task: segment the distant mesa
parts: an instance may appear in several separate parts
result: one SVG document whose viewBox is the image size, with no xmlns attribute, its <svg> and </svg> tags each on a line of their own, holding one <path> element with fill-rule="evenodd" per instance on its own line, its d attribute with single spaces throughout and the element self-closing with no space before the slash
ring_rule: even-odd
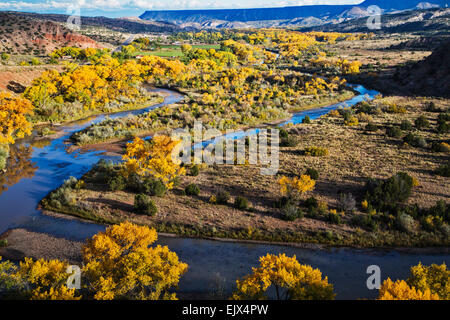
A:
<svg viewBox="0 0 450 320">
<path fill-rule="evenodd" d="M 351 5 L 315 5 L 286 7 L 241 9 L 187 10 L 173 10 L 147 11 L 140 16 L 139 19 L 150 21 L 163 21 L 175 24 L 182 27 L 211 28 L 228 28 L 233 27 L 237 28 L 256 27 L 271 27 L 291 25 L 304 26 L 311 26 L 329 23 L 339 23 L 346 20 L 366 17 L 370 15 L 368 7 L 374 5 L 379 6 L 383 13 L 398 13 L 406 10 L 427 9 L 443 7 L 447 7 L 448 0 L 433 0 L 430 2 L 425 2 L 418 0 L 366 0 L 357 6 Z"/>
</svg>

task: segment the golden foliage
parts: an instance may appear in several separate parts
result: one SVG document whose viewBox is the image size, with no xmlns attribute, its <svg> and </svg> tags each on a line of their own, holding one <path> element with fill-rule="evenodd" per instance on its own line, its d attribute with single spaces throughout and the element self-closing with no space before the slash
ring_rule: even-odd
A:
<svg viewBox="0 0 450 320">
<path fill-rule="evenodd" d="M 407 282 L 410 286 L 414 287 L 423 292 L 430 290 L 433 294 L 437 294 L 441 300 L 450 300 L 450 270 L 448 270 L 445 263 L 441 265 L 433 264 L 430 266 L 425 266 L 420 263 L 416 266 L 411 267 L 410 271 L 411 275 L 407 280 Z"/>
<path fill-rule="evenodd" d="M 389 278 L 383 282 L 380 288 L 378 300 L 439 300 L 438 294 L 434 294 L 428 289 L 422 291 L 410 286 L 403 280 L 398 280 L 394 282 Z"/>
<path fill-rule="evenodd" d="M 92 288 L 95 292 L 94 298 L 104 300 L 119 298 L 125 296 L 136 299 L 176 299 L 175 294 L 167 291 L 171 288 L 178 285 L 179 279 L 187 270 L 187 264 L 180 262 L 176 253 L 170 251 L 167 246 L 150 247 L 157 239 L 156 231 L 145 226 L 138 226 L 128 222 L 124 222 L 119 225 L 108 227 L 105 232 L 100 232 L 87 242 L 83 249 L 83 254 L 85 266 L 83 270 Z"/>
<path fill-rule="evenodd" d="M 260 266 L 257 268 L 253 268 L 253 273 L 244 277 L 243 279 L 236 281 L 237 289 L 232 298 L 237 300 L 246 299 L 266 299 L 270 298 L 267 294 L 270 287 L 274 285 L 277 299 L 312 300 L 329 300 L 334 299 L 333 286 L 328 283 L 327 277 L 322 278 L 322 274 L 319 269 L 315 269 L 308 265 L 301 265 L 297 260 L 295 256 L 289 257 L 284 254 L 277 255 L 269 254 L 260 258 Z"/>
<path fill-rule="evenodd" d="M 141 176 L 151 176 L 162 181 L 168 189 L 172 189 L 175 178 L 185 174 L 185 168 L 173 162 L 172 155 L 178 151 L 177 147 L 181 142 L 164 135 L 155 136 L 150 143 L 138 138 L 127 145 L 126 153 L 123 157 L 125 169 L 127 173 L 135 173 Z"/>
<path fill-rule="evenodd" d="M 291 178 L 283 176 L 279 179 L 278 183 L 280 186 L 280 192 L 284 195 L 289 197 L 293 197 L 298 196 L 306 192 L 313 190 L 315 186 L 315 180 L 311 179 L 310 175 L 301 175 L 299 179 L 298 177 Z"/>
<path fill-rule="evenodd" d="M 30 295 L 32 300 L 77 300 L 81 299 L 81 296 L 76 296 L 76 290 L 67 288 L 66 283 L 69 275 L 66 271 L 68 266 L 68 263 L 64 261 L 54 260 L 43 260 L 45 259 L 34 260 L 30 258 L 25 258 L 24 262 L 21 262 L 17 273 L 13 275 L 18 278 L 23 282 L 27 283 L 30 288 Z"/>
<path fill-rule="evenodd" d="M 0 92 L 0 144 L 13 144 L 17 138 L 22 138 L 31 133 L 31 125 L 27 118 L 29 116 L 33 114 L 33 107 L 29 100 L 21 98 L 13 97 L 10 93 Z"/>
</svg>

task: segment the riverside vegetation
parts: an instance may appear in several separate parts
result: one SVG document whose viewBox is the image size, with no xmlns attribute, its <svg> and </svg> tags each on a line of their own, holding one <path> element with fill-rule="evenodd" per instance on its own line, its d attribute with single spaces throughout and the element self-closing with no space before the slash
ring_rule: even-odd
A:
<svg viewBox="0 0 450 320">
<path fill-rule="evenodd" d="M 206 237 L 218 237 L 289 242 L 310 242 L 337 245 L 374 246 L 447 246 L 449 239 L 449 204 L 439 195 L 448 193 L 446 172 L 448 165 L 442 162 L 448 155 L 448 132 L 441 132 L 442 121 L 448 113 L 443 109 L 438 112 L 424 111 L 441 102 L 425 99 L 421 101 L 403 98 L 379 98 L 371 102 L 362 102 L 351 108 L 343 108 L 331 112 L 317 121 L 292 126 L 281 130 L 280 173 L 274 177 L 256 175 L 258 169 L 247 165 L 224 165 L 208 167 L 204 165 L 175 165 L 164 155 L 177 144 L 168 137 L 161 136 L 151 143 L 138 139 L 128 145 L 123 164 L 115 164 L 102 161 L 77 182 L 73 180 L 70 187 L 66 184 L 48 196 L 42 203 L 45 208 L 99 221 L 113 223 L 128 220 L 153 226 L 160 232 L 170 232 L 185 236 Z M 133 208 L 133 201 L 138 193 L 150 198 L 151 214 L 143 215 Z M 428 127 L 405 126 L 405 122 L 412 123 L 426 113 Z M 388 128 L 405 128 L 396 136 L 390 136 Z M 435 191 L 424 196 L 423 191 L 430 188 Z M 148 155 L 156 162 L 152 164 L 145 160 Z M 392 112 L 393 106 L 406 112 Z M 423 171 L 424 164 L 429 170 Z M 91 199 L 100 199 L 100 203 Z"/>
<path fill-rule="evenodd" d="M 0 259 L 0 297 L 8 299 L 53 300 L 75 300 L 88 299 L 103 300 L 124 299 L 175 300 L 177 296 L 175 291 L 180 279 L 187 270 L 189 265 L 180 261 L 177 255 L 166 246 L 152 245 L 157 239 L 157 232 L 153 229 L 126 222 L 108 228 L 86 241 L 82 248 L 83 259 L 81 288 L 77 289 L 70 288 L 67 283 L 70 275 L 66 271 L 69 266 L 67 261 L 55 259 L 51 260 L 26 258 L 18 265 Z M 321 272 L 309 265 L 303 265 L 293 256 L 267 254 L 260 258 L 260 266 L 253 268 L 252 273 L 236 281 L 236 288 L 231 298 L 237 300 L 246 299 L 333 300 L 335 296 L 333 286 Z M 411 267 L 409 279 L 393 281 L 389 278 L 383 282 L 379 290 L 378 300 L 449 300 L 450 272 L 445 264 L 426 266 L 420 264 Z M 275 289 L 275 295 L 270 294 L 271 289 Z"/>
<path fill-rule="evenodd" d="M 157 56 L 158 44 L 141 37 L 115 51 L 66 47 L 53 51 L 47 58 L 60 69 L 46 71 L 19 95 L 0 94 L 0 170 L 7 160 L 15 162 L 15 171 L 0 174 L 0 179 L 8 184 L 21 175 L 30 177 L 35 169 L 29 159 L 30 148 L 9 148 L 17 139 L 30 134 L 34 124 L 71 121 L 92 115 L 133 109 L 160 102 L 162 98 L 145 90 L 143 85 L 173 88 L 186 95 L 182 102 L 134 116 L 105 120 L 73 135 L 70 139 L 80 147 L 96 143 L 131 140 L 123 151 L 121 162 L 100 161 L 80 179 L 71 177 L 41 201 L 41 208 L 112 225 L 86 242 L 83 247 L 83 288 L 78 291 L 66 287 L 66 261 L 27 258 L 18 265 L 6 261 L 0 262 L 0 296 L 9 298 L 44 299 L 177 299 L 176 286 L 189 267 L 166 247 L 154 245 L 159 231 L 191 237 L 223 238 L 291 243 L 315 243 L 338 246 L 375 247 L 397 246 L 420 247 L 449 245 L 449 156 L 450 148 L 448 100 L 435 98 L 383 97 L 335 110 L 315 121 L 305 118 L 302 124 L 288 126 L 280 130 L 280 170 L 276 176 L 261 176 L 258 167 L 246 164 L 211 166 L 174 163 L 170 156 L 180 142 L 169 137 L 171 129 L 191 127 L 196 119 L 221 131 L 274 123 L 289 117 L 291 113 L 351 98 L 355 94 L 345 82 L 361 72 L 376 72 L 366 63 L 368 56 L 348 55 L 348 48 L 381 40 L 372 34 L 301 32 L 271 29 L 188 33 L 171 34 L 166 41 L 181 42 L 167 58 Z M 321 271 L 284 254 L 260 257 L 260 263 L 249 275 L 237 280 L 232 299 L 335 299 L 333 285 Z M 421 299 L 425 300 L 448 299 L 450 273 L 445 265 L 419 265 L 411 267 L 410 277 L 405 280 L 385 280 L 379 291 L 379 299 Z M 44 127 L 37 134 L 50 135 L 52 128 Z M 158 132 L 149 142 L 138 137 Z M 32 59 L 30 64 L 39 64 L 40 60 Z"/>
<path fill-rule="evenodd" d="M 117 223 L 127 220 L 155 227 L 158 231 L 198 237 L 218 237 L 286 242 L 309 242 L 336 245 L 369 246 L 447 246 L 449 242 L 449 204 L 445 202 L 448 189 L 448 148 L 448 107 L 446 100 L 380 96 L 375 100 L 362 102 L 351 108 L 341 108 L 316 121 L 304 120 L 302 124 L 281 129 L 281 169 L 278 176 L 272 178 L 255 175 L 257 168 L 246 165 L 232 166 L 176 166 L 155 150 L 159 149 L 165 155 L 176 143 L 166 136 L 167 143 L 161 144 L 159 140 L 148 143 L 138 139 L 127 146 L 123 164 L 101 162 L 77 182 L 66 183 L 41 202 L 44 208 L 108 223 Z M 303 99 L 340 89 L 344 82 L 338 78 L 328 83 L 321 78 L 302 75 L 286 67 L 314 67 L 328 59 L 329 46 L 338 41 L 368 41 L 369 35 L 358 35 L 354 40 L 348 35 L 305 34 L 282 31 L 264 30 L 259 34 L 247 33 L 243 36 L 225 32 L 220 51 L 195 49 L 186 44 L 182 46 L 184 54 L 183 58 L 171 60 L 150 56 L 141 58 L 136 65 L 145 64 L 150 83 L 177 88 L 190 93 L 182 104 L 150 111 L 141 115 L 104 121 L 72 136 L 75 143 L 84 144 L 132 137 L 169 128 L 190 127 L 195 119 L 205 120 L 208 126 L 222 130 L 279 119 L 297 107 Z M 358 72 L 359 64 L 355 63 L 343 68 L 342 60 L 332 69 L 334 58 L 332 54 L 325 68 L 327 75 Z M 158 154 L 159 166 L 143 161 L 142 155 Z M 272 51 L 278 51 L 279 59 L 272 57 Z M 201 35 L 178 35 L 193 38 Z M 271 39 L 270 45 L 260 39 Z M 100 203 L 89 200 L 103 198 Z M 437 190 L 431 194 L 423 190 Z"/>
</svg>

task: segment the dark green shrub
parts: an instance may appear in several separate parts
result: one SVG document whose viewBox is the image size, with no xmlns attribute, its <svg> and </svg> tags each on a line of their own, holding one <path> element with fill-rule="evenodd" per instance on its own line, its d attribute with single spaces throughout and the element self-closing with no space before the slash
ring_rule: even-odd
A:
<svg viewBox="0 0 450 320">
<path fill-rule="evenodd" d="M 438 122 L 437 128 L 437 132 L 440 134 L 445 134 L 449 132 L 450 132 L 450 125 L 449 123 L 444 121 L 445 122 Z"/>
<path fill-rule="evenodd" d="M 395 126 L 391 126 L 391 127 L 386 128 L 386 134 L 388 137 L 399 138 L 402 136 L 402 132 L 400 128 Z"/>
<path fill-rule="evenodd" d="M 437 121 L 439 122 L 443 122 L 450 121 L 450 113 L 448 112 L 444 113 L 442 113 L 438 115 Z"/>
<path fill-rule="evenodd" d="M 108 182 L 108 184 L 109 190 L 114 191 L 121 191 L 125 189 L 127 185 L 125 178 L 121 175 L 116 175 L 115 177 L 111 178 Z"/>
<path fill-rule="evenodd" d="M 377 230 L 379 226 L 377 222 L 371 215 L 357 215 L 352 218 L 351 223 L 354 225 L 359 226 L 367 230 L 371 231 L 375 231 Z"/>
<path fill-rule="evenodd" d="M 295 220 L 303 217 L 305 215 L 304 214 L 301 209 L 300 209 L 296 206 L 292 204 L 290 204 L 282 208 L 281 212 L 281 216 L 283 220 L 290 221 L 295 221 Z"/>
<path fill-rule="evenodd" d="M 353 114 L 351 110 L 349 109 L 338 109 L 338 111 L 341 115 L 343 117 L 344 121 L 348 121 L 352 115 Z"/>
<path fill-rule="evenodd" d="M 437 120 L 437 132 L 440 134 L 444 134 L 450 132 L 450 124 L 447 122 L 450 121 L 450 113 L 440 113 Z"/>
<path fill-rule="evenodd" d="M 142 185 L 145 193 L 151 196 L 155 196 L 162 197 L 164 196 L 167 190 L 163 182 L 157 179 L 153 179 L 147 178 L 149 179 L 145 179 Z"/>
<path fill-rule="evenodd" d="M 356 113 L 375 114 L 376 112 L 376 108 L 370 105 L 367 101 L 363 101 L 354 106 Z"/>
<path fill-rule="evenodd" d="M 288 137 L 281 137 L 280 142 L 280 146 L 283 147 L 294 147 L 299 144 L 297 138 L 289 135 Z"/>
<path fill-rule="evenodd" d="M 427 145 L 427 143 L 425 139 L 424 138 L 411 133 L 408 133 L 403 139 L 404 142 L 414 147 L 421 148 L 425 148 Z"/>
<path fill-rule="evenodd" d="M 216 202 L 219 204 L 227 204 L 230 198 L 230 196 L 228 192 L 226 191 L 219 191 L 216 195 Z"/>
<path fill-rule="evenodd" d="M 371 122 L 369 122 L 365 127 L 365 131 L 374 132 L 378 130 L 378 126 L 375 124 Z"/>
<path fill-rule="evenodd" d="M 414 121 L 415 127 L 420 130 L 421 129 L 428 127 L 430 124 L 428 120 L 425 116 L 421 115 Z"/>
<path fill-rule="evenodd" d="M 234 202 L 234 206 L 238 209 L 243 210 L 247 210 L 249 206 L 249 204 L 248 199 L 242 196 L 239 196 L 235 198 Z"/>
<path fill-rule="evenodd" d="M 275 206 L 276 208 L 280 208 L 280 209 L 290 204 L 293 204 L 293 200 L 291 198 L 287 197 L 282 197 L 278 200 L 276 201 Z"/>
<path fill-rule="evenodd" d="M 145 194 L 137 194 L 135 197 L 134 202 L 134 206 L 136 213 L 141 214 L 152 216 L 154 216 L 157 212 L 157 208 L 155 204 L 151 198 Z"/>
<path fill-rule="evenodd" d="M 407 120 L 403 120 L 400 125 L 400 129 L 403 130 L 408 131 L 412 129 L 412 124 L 411 122 Z"/>
<path fill-rule="evenodd" d="M 199 187 L 195 184 L 194 183 L 187 185 L 185 189 L 185 194 L 189 196 L 195 196 L 199 195 L 200 191 Z"/>
<path fill-rule="evenodd" d="M 436 204 L 423 212 L 422 215 L 430 215 L 434 217 L 441 217 L 444 221 L 449 222 L 450 222 L 450 202 L 448 205 L 444 200 L 440 200 L 436 202 Z"/>
<path fill-rule="evenodd" d="M 0 248 L 2 247 L 6 247 L 8 244 L 8 240 L 6 239 L 0 239 Z"/>
<path fill-rule="evenodd" d="M 307 115 L 302 119 L 302 123 L 306 124 L 310 124 L 311 122 L 311 120 L 309 116 Z"/>
<path fill-rule="evenodd" d="M 93 178 L 95 182 L 103 183 L 107 182 L 112 176 L 115 176 L 117 171 L 113 162 L 111 161 L 107 161 L 103 159 L 101 159 L 93 168 L 93 172 L 95 172 L 95 174 Z"/>
<path fill-rule="evenodd" d="M 289 135 L 288 131 L 286 129 L 282 128 L 279 131 L 279 133 L 280 139 L 285 138 L 287 138 Z"/>
<path fill-rule="evenodd" d="M 297 141 L 296 137 L 290 135 L 288 131 L 283 128 L 282 127 L 279 131 L 280 143 L 279 145 L 282 147 L 293 147 L 297 145 L 298 143 L 298 139 Z"/>
<path fill-rule="evenodd" d="M 365 185 L 366 194 L 365 198 L 372 207 L 380 211 L 391 210 L 396 207 L 396 204 L 404 202 L 410 197 L 413 185 L 413 178 L 407 174 L 402 172 L 400 172 L 395 175 L 385 180 L 376 180 L 370 179 Z"/>
<path fill-rule="evenodd" d="M 144 189 L 144 184 L 142 178 L 137 174 L 133 173 L 129 175 L 127 179 L 127 187 L 126 187 L 129 191 L 137 193 L 141 193 L 146 192 L 145 187 Z"/>
<path fill-rule="evenodd" d="M 309 209 L 314 208 L 318 208 L 318 201 L 315 197 L 311 197 L 309 198 L 303 202 L 303 206 L 304 206 Z"/>
<path fill-rule="evenodd" d="M 195 164 L 196 165 L 191 166 L 189 169 L 189 175 L 192 176 L 198 176 L 198 175 L 200 171 L 199 166 Z"/>
<path fill-rule="evenodd" d="M 332 223 L 335 224 L 340 224 L 341 222 L 341 218 L 339 214 L 330 212 L 328 214 L 327 220 Z"/>
<path fill-rule="evenodd" d="M 435 173 L 440 176 L 446 177 L 450 177 L 450 162 L 449 160 L 446 164 L 442 165 L 436 169 Z"/>
<path fill-rule="evenodd" d="M 316 180 L 319 178 L 319 172 L 315 169 L 311 168 L 307 168 L 306 172 L 304 173 L 309 176 L 310 176 L 311 179 Z"/>
</svg>

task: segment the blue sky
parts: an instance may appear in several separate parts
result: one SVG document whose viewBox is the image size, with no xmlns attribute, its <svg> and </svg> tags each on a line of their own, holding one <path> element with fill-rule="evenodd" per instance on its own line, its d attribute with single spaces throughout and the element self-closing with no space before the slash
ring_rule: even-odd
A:
<svg viewBox="0 0 450 320">
<path fill-rule="evenodd" d="M 81 15 L 90 16 L 101 15 L 113 17 L 138 16 L 147 10 L 168 10 L 191 9 L 208 9 L 231 8 L 279 7 L 284 6 L 310 5 L 321 4 L 357 4 L 362 2 L 362 0 L 265 0 L 161 0 L 76 0 L 72 1 L 68 0 L 22 0 L 4 1 L 0 0 L 0 10 L 7 10 L 46 13 L 67 13 L 72 14 L 75 7 L 80 8 Z"/>
</svg>

